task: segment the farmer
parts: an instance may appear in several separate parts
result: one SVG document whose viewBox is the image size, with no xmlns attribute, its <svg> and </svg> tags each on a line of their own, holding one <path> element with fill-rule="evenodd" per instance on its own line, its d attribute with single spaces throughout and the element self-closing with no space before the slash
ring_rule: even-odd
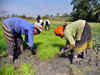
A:
<svg viewBox="0 0 100 75">
<path fill-rule="evenodd" d="M 48 30 L 50 29 L 50 21 L 47 19 L 45 22 L 45 29 Z"/>
<path fill-rule="evenodd" d="M 36 52 L 33 45 L 33 35 L 34 37 L 33 33 L 34 27 L 32 24 L 25 20 L 21 18 L 13 17 L 14 18 L 10 18 L 3 20 L 3 22 L 2 26 L 4 30 L 4 35 L 5 35 L 8 48 L 8 57 L 12 62 L 14 59 L 14 54 L 15 54 L 17 53 L 14 53 L 18 51 L 17 46 L 21 51 L 22 53 L 23 50 L 22 39 L 21 35 L 24 34 L 25 36 L 25 40 L 27 43 L 27 44 L 30 48 L 33 54 L 36 54 Z"/>
<path fill-rule="evenodd" d="M 58 26 L 55 30 L 55 33 L 56 35 L 61 37 L 61 38 L 65 37 L 63 38 L 67 41 L 67 45 L 64 46 L 61 50 L 60 54 L 61 54 L 65 51 L 69 49 L 74 51 L 74 55 L 76 59 L 77 57 L 80 53 L 84 54 L 83 53 L 86 49 L 87 48 L 92 48 L 91 33 L 91 29 L 88 23 L 84 20 L 78 20 L 74 22 L 73 22 L 70 24 L 62 26 Z M 72 64 L 72 59 L 71 62 Z"/>
<path fill-rule="evenodd" d="M 43 26 L 42 28 L 43 21 L 41 19 L 40 22 L 35 22 L 34 26 L 38 31 L 39 33 L 43 31 Z"/>
<path fill-rule="evenodd" d="M 40 23 L 41 17 L 39 13 L 36 18 L 37 23 Z"/>
</svg>

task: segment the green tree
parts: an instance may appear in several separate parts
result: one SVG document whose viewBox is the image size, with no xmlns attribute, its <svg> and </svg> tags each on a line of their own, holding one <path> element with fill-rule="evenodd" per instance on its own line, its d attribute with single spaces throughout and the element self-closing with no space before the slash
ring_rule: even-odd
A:
<svg viewBox="0 0 100 75">
<path fill-rule="evenodd" d="M 100 21 L 100 0 L 91 0 L 92 2 L 91 1 L 93 12 L 92 13 L 96 20 L 99 21 Z"/>
<path fill-rule="evenodd" d="M 71 14 L 73 18 L 73 20 L 82 19 L 84 19 L 90 21 L 98 21 L 100 12 L 99 8 L 100 10 L 100 0 L 72 0 L 72 3 L 71 3 L 73 6 L 73 12 Z"/>
<path fill-rule="evenodd" d="M 86 19 L 87 20 L 88 19 L 87 15 L 88 17 L 88 13 L 90 13 L 91 9 L 90 10 L 90 5 L 89 0 L 72 0 L 72 3 L 70 4 L 73 4 L 73 12 L 71 13 L 73 17 L 74 20 L 81 19 Z"/>
</svg>

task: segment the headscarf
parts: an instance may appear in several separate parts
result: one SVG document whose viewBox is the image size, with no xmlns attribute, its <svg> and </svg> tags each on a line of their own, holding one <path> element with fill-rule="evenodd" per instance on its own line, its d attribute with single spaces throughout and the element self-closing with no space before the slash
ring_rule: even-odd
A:
<svg viewBox="0 0 100 75">
<path fill-rule="evenodd" d="M 57 26 L 54 31 L 56 35 L 63 36 L 64 36 L 64 27 L 62 26 Z"/>
</svg>

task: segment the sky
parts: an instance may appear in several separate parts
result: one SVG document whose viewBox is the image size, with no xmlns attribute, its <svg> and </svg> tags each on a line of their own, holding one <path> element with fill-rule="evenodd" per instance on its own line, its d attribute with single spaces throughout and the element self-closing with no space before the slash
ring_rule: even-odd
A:
<svg viewBox="0 0 100 75">
<path fill-rule="evenodd" d="M 4 16 L 8 14 L 11 14 L 9 15 L 14 14 L 21 15 L 25 14 L 27 16 L 33 16 L 33 17 L 37 15 L 37 14 L 41 14 L 39 15 L 43 16 L 47 14 L 52 15 L 52 14 L 55 15 L 58 13 L 62 14 L 61 15 L 65 13 L 69 13 L 68 14 L 72 12 L 72 8 L 73 8 L 71 4 L 70 4 L 72 0 L 0 0 L 0 16 Z"/>
</svg>

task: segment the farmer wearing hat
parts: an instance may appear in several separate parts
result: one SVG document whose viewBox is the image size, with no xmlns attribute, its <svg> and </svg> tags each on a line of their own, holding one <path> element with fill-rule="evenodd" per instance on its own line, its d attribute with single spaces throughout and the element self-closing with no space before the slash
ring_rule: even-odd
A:
<svg viewBox="0 0 100 75">
<path fill-rule="evenodd" d="M 44 23 L 42 19 L 41 18 L 40 14 L 38 14 L 36 18 L 36 21 L 34 25 L 34 28 L 37 29 L 38 33 L 42 32 L 43 31 L 43 27 L 42 27 Z"/>
<path fill-rule="evenodd" d="M 82 55 L 84 51 L 88 48 L 92 48 L 91 33 L 91 29 L 88 23 L 84 20 L 78 20 L 76 21 L 71 23 L 67 25 L 62 26 L 58 26 L 55 30 L 55 33 L 57 36 L 64 37 L 65 41 L 66 39 L 67 45 L 64 46 L 61 50 L 60 54 L 61 54 L 65 51 L 69 49 L 74 51 L 74 55 L 76 58 L 78 54 L 82 53 Z"/>
<path fill-rule="evenodd" d="M 17 48 L 18 48 L 22 51 L 21 52 L 23 51 L 22 39 L 21 35 L 24 34 L 25 36 L 25 40 L 27 44 L 30 48 L 33 54 L 37 53 L 36 52 L 33 45 L 33 35 L 34 37 L 33 33 L 34 27 L 32 24 L 25 20 L 21 18 L 13 17 L 14 18 L 10 18 L 3 20 L 3 22 L 2 26 L 4 30 L 4 35 L 5 35 L 8 48 L 8 57 L 11 61 L 14 60 L 14 56 L 18 50 Z"/>
</svg>

